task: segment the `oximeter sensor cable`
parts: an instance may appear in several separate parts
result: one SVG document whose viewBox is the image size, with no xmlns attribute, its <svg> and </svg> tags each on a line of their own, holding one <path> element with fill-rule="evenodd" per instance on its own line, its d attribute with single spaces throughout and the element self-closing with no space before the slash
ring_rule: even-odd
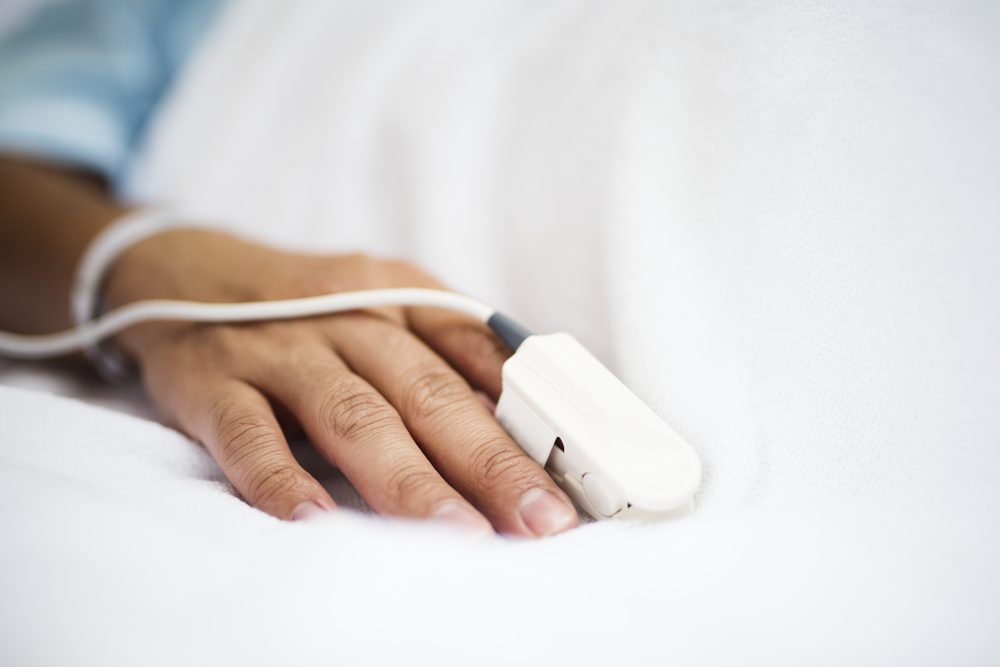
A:
<svg viewBox="0 0 1000 667">
<path fill-rule="evenodd" d="M 175 300 L 144 300 L 125 305 L 69 330 L 52 334 L 26 335 L 0 331 L 0 356 L 21 359 L 44 359 L 67 354 L 93 345 L 131 326 L 150 321 L 183 321 L 209 323 L 266 321 L 310 317 L 363 309 L 392 306 L 421 306 L 442 308 L 462 313 L 487 323 L 500 338 L 515 351 L 530 333 L 520 325 L 486 305 L 470 297 L 448 291 L 420 288 L 364 290 L 293 299 L 237 303 L 211 303 Z"/>
</svg>

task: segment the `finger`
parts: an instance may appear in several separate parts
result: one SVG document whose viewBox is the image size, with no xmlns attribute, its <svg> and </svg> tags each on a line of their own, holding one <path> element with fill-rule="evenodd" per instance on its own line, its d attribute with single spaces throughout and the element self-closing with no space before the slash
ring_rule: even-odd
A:
<svg viewBox="0 0 1000 667">
<path fill-rule="evenodd" d="M 512 352 L 492 331 L 484 322 L 446 309 L 423 307 L 410 307 L 404 309 L 406 324 L 413 332 L 461 373 L 475 388 L 483 391 L 495 402 L 501 393 L 501 368 Z M 448 289 L 443 283 L 404 262 L 386 261 L 387 271 L 396 284 L 423 287 L 433 289 Z"/>
<path fill-rule="evenodd" d="M 206 446 L 234 486 L 249 504 L 277 517 L 288 519 L 304 519 L 334 508 L 335 504 L 323 487 L 298 464 L 291 452 L 268 402 L 257 390 L 238 380 L 227 379 L 204 389 L 193 404 L 197 406 L 192 431 Z"/>
<path fill-rule="evenodd" d="M 432 518 L 459 524 L 478 531 L 492 531 L 489 523 L 454 489 L 444 480 L 413 440 L 396 411 L 376 390 L 355 374 L 328 348 L 316 344 L 289 355 L 279 367 L 269 368 L 258 380 L 266 390 L 291 409 L 319 450 L 342 471 L 371 506 L 380 513 L 409 517 Z"/>
<path fill-rule="evenodd" d="M 542 468 L 523 452 L 495 420 L 462 377 L 425 345 L 406 330 L 378 318 L 355 316 L 331 324 L 336 349 L 356 372 L 371 382 L 398 410 L 403 420 L 430 460 L 449 482 L 484 513 L 498 529 L 506 533 L 527 536 L 543 536 L 564 530 L 576 524 L 577 515 L 568 499 Z"/>
<path fill-rule="evenodd" d="M 501 376 L 502 366 L 511 354 L 511 350 L 482 322 L 454 312 L 435 308 L 407 308 L 406 313 L 408 327 L 463 375 L 475 387 L 483 391 L 494 401 L 498 400 L 502 387 Z"/>
</svg>

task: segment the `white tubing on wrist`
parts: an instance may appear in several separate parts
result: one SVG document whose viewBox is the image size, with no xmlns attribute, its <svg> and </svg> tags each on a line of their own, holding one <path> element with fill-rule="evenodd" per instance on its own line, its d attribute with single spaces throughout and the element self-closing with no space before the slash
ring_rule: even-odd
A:
<svg viewBox="0 0 1000 667">
<path fill-rule="evenodd" d="M 102 229 L 87 247 L 78 265 L 70 297 L 71 315 L 78 328 L 87 326 L 103 309 L 101 294 L 110 269 L 122 253 L 139 242 L 170 228 L 178 226 L 177 217 L 165 210 L 147 208 L 130 211 Z M 129 362 L 117 347 L 108 343 L 100 344 L 101 338 L 96 338 L 72 349 L 80 348 L 102 376 L 109 380 L 120 379 L 128 374 Z M 7 354 L 5 340 L 9 336 L 0 332 L 0 354 Z"/>
<path fill-rule="evenodd" d="M 463 313 L 486 322 L 494 312 L 492 308 L 470 297 L 446 291 L 418 288 L 376 289 L 283 300 L 237 303 L 210 303 L 169 300 L 148 300 L 131 303 L 101 316 L 101 289 L 114 262 L 130 247 L 165 230 L 190 226 L 172 212 L 158 209 L 138 209 L 123 216 L 102 229 L 86 249 L 77 269 L 71 295 L 71 314 L 77 326 L 67 331 L 41 335 L 26 335 L 0 331 L 0 356 L 22 359 L 44 359 L 82 350 L 102 376 L 109 380 L 117 380 L 127 375 L 130 367 L 128 360 L 115 346 L 106 342 L 107 338 L 135 324 L 153 321 L 242 322 L 300 318 L 368 308 L 391 306 L 421 306 L 438 307 Z"/>
<path fill-rule="evenodd" d="M 27 335 L 0 332 L 0 355 L 20 359 L 42 359 L 66 354 L 90 346 L 133 325 L 151 321 L 242 322 L 301 318 L 368 308 L 392 306 L 414 306 L 437 307 L 462 313 L 485 322 L 494 314 L 494 309 L 470 297 L 448 291 L 420 288 L 396 288 L 355 291 L 294 299 L 237 303 L 208 303 L 187 301 L 155 300 L 139 301 L 119 308 L 70 330 L 53 334 Z"/>
</svg>

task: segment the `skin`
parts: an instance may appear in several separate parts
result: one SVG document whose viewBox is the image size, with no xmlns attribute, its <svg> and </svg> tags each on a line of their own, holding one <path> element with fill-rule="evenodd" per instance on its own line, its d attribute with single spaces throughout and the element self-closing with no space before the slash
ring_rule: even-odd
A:
<svg viewBox="0 0 1000 667">
<path fill-rule="evenodd" d="M 481 395 L 497 400 L 501 389 L 500 367 L 510 353 L 484 324 L 461 315 L 433 308 L 385 308 L 280 322 L 229 324 L 149 323 L 125 331 L 115 339 L 140 369 L 145 386 L 165 420 L 204 445 L 248 504 L 282 519 L 305 519 L 336 508 L 328 493 L 296 462 L 287 445 L 288 434 L 301 428 L 320 453 L 340 469 L 375 510 L 386 515 L 444 520 L 471 530 L 529 537 L 547 536 L 575 526 L 578 519 L 569 500 L 544 471 L 517 446 L 495 420 Z M 360 289 L 413 286 L 443 288 L 433 277 L 406 262 L 355 255 L 314 255 L 286 252 L 222 233 L 191 228 L 166 231 L 131 247 L 109 271 L 104 295 L 110 308 L 149 297 L 224 302 L 289 298 Z M 89 240 L 124 211 L 100 180 L 87 173 L 0 157 L 0 328 L 31 334 L 70 327 L 67 303 L 74 269 Z"/>
</svg>

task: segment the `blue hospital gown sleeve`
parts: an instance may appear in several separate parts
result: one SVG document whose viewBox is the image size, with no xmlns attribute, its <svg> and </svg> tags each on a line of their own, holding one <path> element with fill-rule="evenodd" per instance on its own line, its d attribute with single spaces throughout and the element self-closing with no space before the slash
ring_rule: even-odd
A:
<svg viewBox="0 0 1000 667">
<path fill-rule="evenodd" d="M 65 0 L 46 3 L 0 39 L 0 151 L 93 169 L 114 182 L 119 178 L 150 114 L 217 13 L 220 0 Z"/>
</svg>

